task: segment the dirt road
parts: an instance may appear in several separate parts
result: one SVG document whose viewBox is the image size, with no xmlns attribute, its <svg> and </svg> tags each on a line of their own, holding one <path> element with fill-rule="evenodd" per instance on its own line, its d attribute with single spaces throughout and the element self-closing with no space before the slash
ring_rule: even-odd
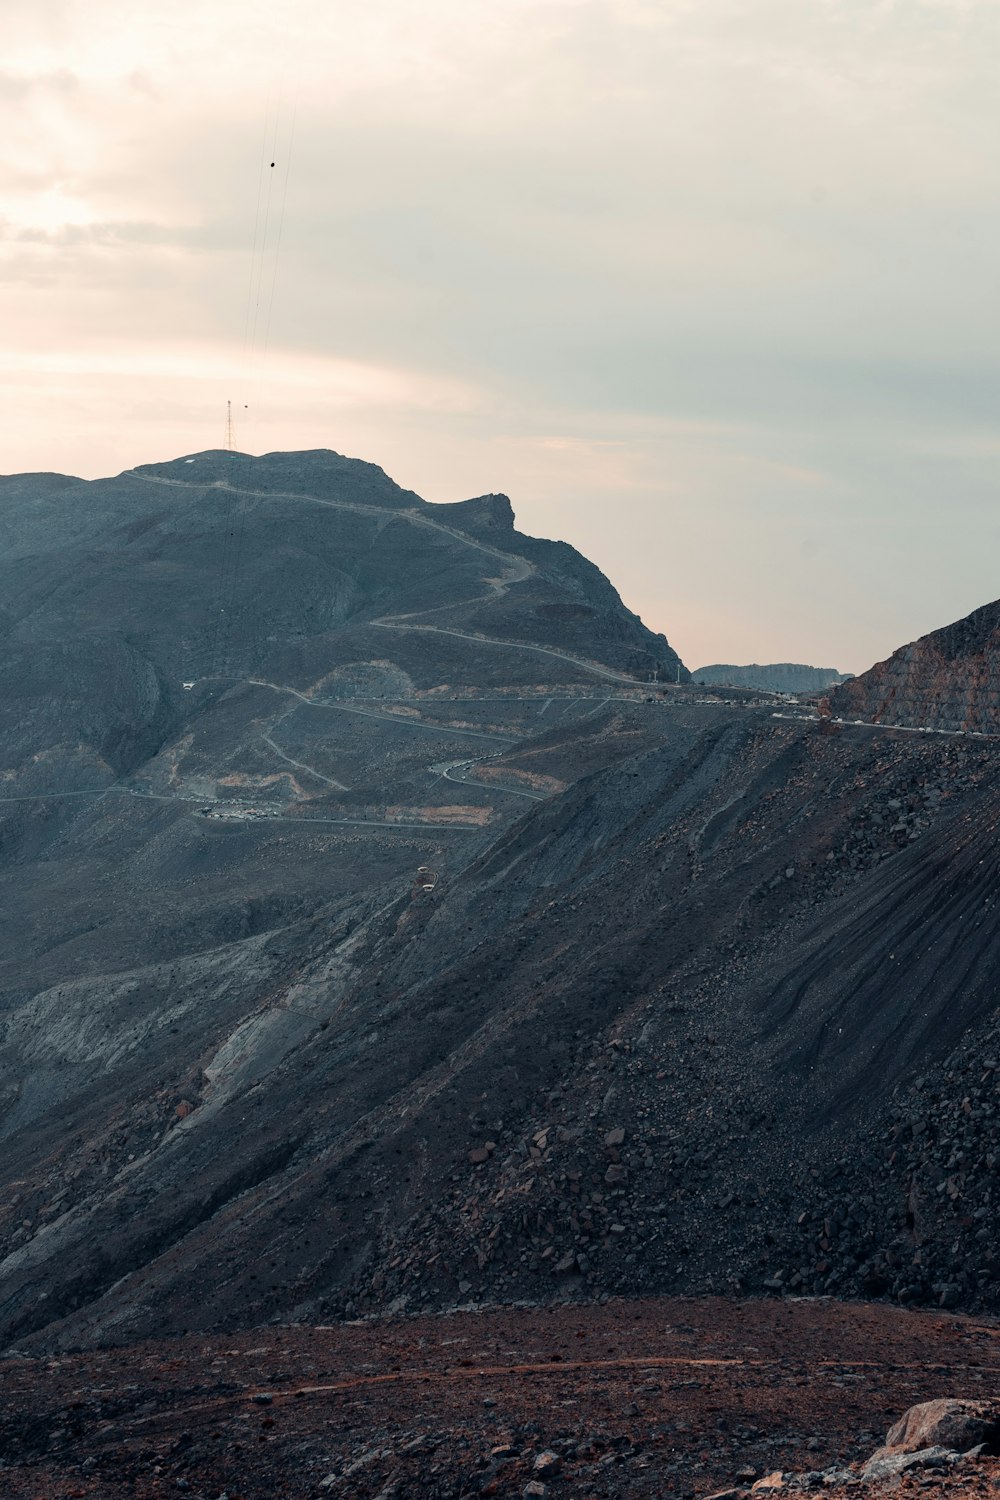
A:
<svg viewBox="0 0 1000 1500">
<path fill-rule="evenodd" d="M 878 1446 L 888 1425 L 912 1403 L 939 1396 L 992 1396 L 1000 1383 L 1000 1329 L 984 1321 L 823 1300 L 735 1302 L 718 1299 L 662 1299 L 588 1307 L 494 1310 L 334 1327 L 271 1327 L 247 1333 L 202 1335 L 126 1350 L 9 1360 L 0 1370 L 0 1459 L 8 1465 L 0 1483 L 8 1500 L 108 1500 L 187 1494 L 200 1500 L 290 1500 L 303 1496 L 445 1500 L 471 1495 L 522 1496 L 545 1452 L 556 1455 L 547 1490 L 549 1497 L 704 1496 L 728 1487 L 747 1492 L 754 1478 L 775 1471 L 816 1471 L 865 1458 Z M 962 1476 L 905 1480 L 893 1493 L 994 1494 L 1000 1461 L 986 1459 L 963 1467 Z M 822 1493 L 835 1496 L 850 1492 L 830 1485 Z"/>
</svg>

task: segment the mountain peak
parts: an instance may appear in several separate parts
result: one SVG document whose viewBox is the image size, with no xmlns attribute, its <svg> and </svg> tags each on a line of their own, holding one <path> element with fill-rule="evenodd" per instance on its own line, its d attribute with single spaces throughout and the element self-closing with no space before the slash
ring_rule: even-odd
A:
<svg viewBox="0 0 1000 1500">
<path fill-rule="evenodd" d="M 509 497 L 503 493 L 487 494 L 449 505 L 445 513 L 448 520 L 461 529 L 479 534 L 489 532 L 497 534 L 512 532 L 514 527 L 514 511 Z"/>
<path fill-rule="evenodd" d="M 357 500 L 373 506 L 397 508 L 423 507 L 427 502 L 394 482 L 380 466 L 327 449 L 276 451 L 258 455 L 221 449 L 211 449 L 166 461 L 139 465 L 125 471 L 119 478 L 134 474 L 142 478 L 194 485 L 224 485 L 249 492 L 297 494 L 319 498 L 330 495 Z"/>
</svg>

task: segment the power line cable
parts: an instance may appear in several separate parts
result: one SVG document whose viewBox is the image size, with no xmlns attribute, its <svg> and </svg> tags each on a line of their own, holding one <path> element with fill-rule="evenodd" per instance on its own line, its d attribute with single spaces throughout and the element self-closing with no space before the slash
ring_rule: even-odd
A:
<svg viewBox="0 0 1000 1500">
<path fill-rule="evenodd" d="M 244 323 L 243 358 L 244 373 L 252 366 L 256 333 L 256 325 L 264 274 L 273 162 L 268 166 L 276 139 L 279 106 L 275 104 L 273 123 L 271 118 L 272 104 L 267 101 L 259 166 Z M 233 614 L 236 604 L 239 537 L 245 517 L 246 496 L 252 471 L 252 459 L 249 455 L 243 478 L 237 473 L 227 495 L 219 582 L 214 660 L 217 673 L 228 671 L 232 640 Z M 235 461 L 239 466 L 242 455 L 235 455 Z M 269 180 L 266 193 L 264 189 L 265 177 Z"/>
<path fill-rule="evenodd" d="M 266 356 L 269 347 L 271 324 L 286 208 L 288 187 L 295 136 L 297 116 L 297 106 L 293 106 L 288 144 L 286 149 L 281 201 L 275 246 L 262 352 L 262 356 Z"/>
<path fill-rule="evenodd" d="M 296 112 L 293 108 L 287 145 L 284 149 L 283 180 L 273 248 L 270 283 L 265 306 L 263 338 L 258 342 L 258 311 L 261 303 L 266 276 L 273 183 L 270 173 L 275 169 L 279 154 L 281 105 L 279 101 L 274 119 L 268 189 L 265 206 L 257 303 L 254 316 L 254 354 L 259 354 L 259 365 L 263 364 L 268 349 L 283 230 Z M 248 461 L 244 492 L 238 518 L 234 570 L 234 594 L 238 587 L 243 574 L 245 541 L 251 498 L 251 483 L 255 459 L 251 455 Z M 250 619 L 247 615 L 245 653 L 250 651 Z"/>
</svg>

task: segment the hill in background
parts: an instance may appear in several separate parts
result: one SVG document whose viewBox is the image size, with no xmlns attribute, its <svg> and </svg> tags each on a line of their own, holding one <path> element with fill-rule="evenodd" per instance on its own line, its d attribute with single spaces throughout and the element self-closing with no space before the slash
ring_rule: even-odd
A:
<svg viewBox="0 0 1000 1500">
<path fill-rule="evenodd" d="M 692 672 L 692 679 L 701 685 L 726 685 L 777 693 L 819 692 L 847 680 L 848 675 L 831 668 L 820 668 L 797 664 L 778 663 L 765 665 L 752 664 L 743 666 L 719 664 L 702 667 Z"/>
</svg>

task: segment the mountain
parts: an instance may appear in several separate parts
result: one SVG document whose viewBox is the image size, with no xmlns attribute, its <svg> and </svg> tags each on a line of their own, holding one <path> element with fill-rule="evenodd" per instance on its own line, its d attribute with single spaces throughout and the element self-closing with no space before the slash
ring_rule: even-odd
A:
<svg viewBox="0 0 1000 1500">
<path fill-rule="evenodd" d="M 847 675 L 830 668 L 819 668 L 798 664 L 779 663 L 764 665 L 752 664 L 744 666 L 717 664 L 699 668 L 692 673 L 693 680 L 703 685 L 726 685 L 777 693 L 819 692 L 847 680 Z"/>
<path fill-rule="evenodd" d="M 650 675 L 688 678 L 665 639 L 646 630 L 596 568 L 565 544 L 520 536 L 507 498 L 491 495 L 450 507 L 427 505 L 370 465 L 322 452 L 245 457 L 210 452 L 91 483 L 44 474 L 0 480 L 0 596 L 6 635 L 0 674 L 0 885 L 3 895 L 0 989 L 15 997 L 91 973 L 106 973 L 268 929 L 283 918 L 431 861 L 444 865 L 461 845 L 560 784 L 559 751 L 549 754 L 544 772 L 503 759 L 536 723 L 563 729 L 613 691 L 639 699 Z"/>
<path fill-rule="evenodd" d="M 58 708 L 24 714 L 8 731 L 19 752 L 5 806 L 0 1071 L 5 1192 L 0 1209 L 0 1328 L 20 1350 L 74 1348 L 164 1335 L 447 1307 L 457 1302 L 586 1300 L 612 1293 L 796 1292 L 985 1308 L 1000 1302 L 1000 1265 L 990 1239 L 1000 1138 L 995 825 L 1000 803 L 994 742 L 789 716 L 741 690 L 701 693 L 595 569 L 566 546 L 519 537 L 502 498 L 425 508 L 374 470 L 328 455 L 270 455 L 228 491 L 226 455 L 205 455 L 107 481 L 92 510 L 72 481 L 42 487 L 44 500 L 71 494 L 63 558 L 57 509 L 38 522 L 23 573 L 38 577 L 32 610 L 17 602 L 12 568 L 3 598 L 24 653 L 40 653 Z M 230 509 L 230 556 L 203 518 Z M 44 592 L 43 541 L 60 584 Z M 56 792 L 57 774 L 95 781 Z M 207 485 L 182 477 L 204 463 Z"/>
<path fill-rule="evenodd" d="M 333 979 L 297 981 L 317 943 L 339 970 L 369 920 L 404 899 L 413 906 L 527 808 L 663 735 L 663 702 L 648 691 L 649 678 L 688 679 L 674 651 L 624 607 L 607 579 L 569 546 L 518 534 L 508 499 L 494 494 L 447 507 L 428 505 L 371 465 L 321 452 L 263 456 L 203 453 L 91 483 L 52 474 L 0 479 L 0 594 L 4 640 L 0 745 L 0 1127 L 10 1188 L 4 1242 L 16 1255 L 51 1242 L 45 1231 L 60 1204 L 94 1202 L 152 1139 L 172 1139 L 212 1078 L 216 1103 L 280 1062 L 322 1019 Z M 62 1161 L 71 1130 L 79 1132 L 97 1176 Z M 67 1197 L 52 1187 L 51 1173 L 72 1178 Z"/>
<path fill-rule="evenodd" d="M 996 734 L 1000 728 L 1000 600 L 973 611 L 970 615 L 898 649 L 893 655 L 837 690 L 831 699 L 834 714 L 888 724 L 906 724 L 946 730 Z"/>
</svg>

